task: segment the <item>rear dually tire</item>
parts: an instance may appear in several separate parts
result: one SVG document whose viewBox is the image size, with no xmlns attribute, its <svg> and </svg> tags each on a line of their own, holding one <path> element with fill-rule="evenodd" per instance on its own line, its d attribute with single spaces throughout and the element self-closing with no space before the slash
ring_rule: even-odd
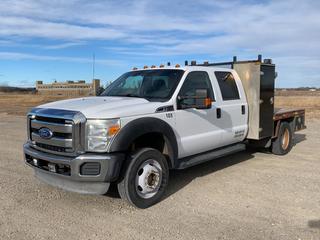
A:
<svg viewBox="0 0 320 240">
<path fill-rule="evenodd" d="M 289 123 L 287 122 L 282 122 L 279 129 L 278 136 L 277 138 L 273 140 L 271 148 L 272 152 L 273 153 L 277 155 L 284 155 L 290 152 L 293 146 L 293 132 L 291 127 Z"/>
</svg>

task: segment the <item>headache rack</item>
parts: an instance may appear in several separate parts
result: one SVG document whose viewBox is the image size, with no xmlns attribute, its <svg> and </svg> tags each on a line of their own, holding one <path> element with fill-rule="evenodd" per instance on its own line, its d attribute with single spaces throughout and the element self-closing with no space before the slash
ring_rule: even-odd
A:
<svg viewBox="0 0 320 240">
<path fill-rule="evenodd" d="M 222 62 L 214 62 L 210 63 L 209 61 L 205 61 L 202 63 L 198 63 L 194 60 L 190 61 L 190 65 L 189 63 L 186 59 L 185 64 L 185 66 L 211 66 L 224 67 L 233 68 L 233 65 L 243 63 L 241 64 L 248 63 L 257 63 L 268 64 L 272 64 L 272 59 L 262 59 L 262 55 L 258 55 L 258 58 L 256 59 L 250 60 L 246 60 L 238 61 L 237 58 L 238 60 L 237 56 L 233 56 L 233 60 L 232 61 Z"/>
</svg>

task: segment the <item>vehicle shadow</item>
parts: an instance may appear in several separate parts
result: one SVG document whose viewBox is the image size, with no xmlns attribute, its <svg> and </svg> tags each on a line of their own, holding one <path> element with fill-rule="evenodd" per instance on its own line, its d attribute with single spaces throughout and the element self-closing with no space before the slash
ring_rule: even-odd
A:
<svg viewBox="0 0 320 240">
<path fill-rule="evenodd" d="M 248 148 L 246 151 L 220 158 L 214 159 L 210 161 L 182 170 L 170 170 L 170 176 L 169 183 L 165 194 L 164 199 L 179 191 L 195 179 L 201 177 L 208 175 L 231 166 L 254 158 L 253 153 L 258 152 L 263 152 L 267 154 L 273 154 L 266 149 Z M 111 184 L 108 193 L 105 194 L 106 196 L 114 198 L 119 198 L 119 196 L 116 184 Z M 307 139 L 305 134 L 296 133 L 294 137 L 294 145 L 301 143 Z M 311 221 L 308 223 L 313 226 L 317 223 Z M 320 219 L 318 223 L 320 229 Z"/>
<path fill-rule="evenodd" d="M 212 160 L 202 164 L 194 166 L 190 168 L 182 170 L 170 170 L 170 178 L 168 187 L 164 198 L 166 198 L 177 192 L 183 188 L 195 179 L 201 177 L 208 175 L 231 166 L 254 158 L 254 152 L 260 152 L 272 154 L 268 149 L 258 148 L 248 148 L 247 150 L 239 153 L 220 158 Z M 298 144 L 303 141 L 307 140 L 306 134 L 296 133 L 294 137 L 294 145 Z M 315 223 L 320 229 L 320 219 L 317 223 L 313 222 L 311 223 L 314 227 Z"/>
<path fill-rule="evenodd" d="M 182 170 L 170 170 L 170 178 L 167 190 L 164 199 L 174 194 L 183 188 L 195 179 L 201 177 L 208 175 L 231 166 L 254 158 L 253 154 L 255 151 L 249 150 L 232 155 L 220 158 L 214 159 L 205 163 L 198 165 Z"/>
<path fill-rule="evenodd" d="M 308 226 L 311 228 L 315 228 L 320 229 L 320 220 L 311 220 L 309 221 L 308 222 Z"/>
<path fill-rule="evenodd" d="M 210 161 L 182 170 L 170 170 L 170 176 L 169 183 L 163 200 L 169 197 L 185 187 L 187 185 L 195 179 L 201 177 L 208 175 L 231 166 L 254 158 L 253 153 L 258 152 L 262 152 L 266 154 L 272 154 L 268 149 L 249 147 L 246 151 L 220 158 L 214 159 Z M 109 197 L 116 198 L 120 198 L 117 188 L 116 184 L 111 184 L 109 190 L 105 195 Z M 294 135 L 294 146 L 306 140 L 306 134 L 296 133 Z M 314 226 L 315 222 L 310 225 Z M 320 225 L 320 219 L 318 224 Z"/>
<path fill-rule="evenodd" d="M 182 189 L 191 182 L 195 179 L 201 177 L 205 176 L 239 163 L 252 159 L 253 157 L 254 150 L 248 150 L 246 151 L 237 153 L 237 154 L 215 159 L 183 170 L 170 170 L 170 177 L 167 189 L 163 199 L 168 197 Z M 117 188 L 116 184 L 111 184 L 109 190 L 105 195 L 105 196 L 113 198 L 120 198 Z"/>
<path fill-rule="evenodd" d="M 307 134 L 295 133 L 294 136 L 294 145 L 299 144 L 299 143 L 304 141 L 307 140 L 306 135 Z"/>
</svg>

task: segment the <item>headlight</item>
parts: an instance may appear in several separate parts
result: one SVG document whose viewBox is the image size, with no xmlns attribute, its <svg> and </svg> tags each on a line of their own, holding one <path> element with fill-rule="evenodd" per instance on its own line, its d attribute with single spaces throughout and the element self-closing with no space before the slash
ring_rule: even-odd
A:
<svg viewBox="0 0 320 240">
<path fill-rule="evenodd" d="M 86 149 L 87 151 L 98 152 L 104 152 L 106 151 L 109 144 L 112 139 L 120 129 L 120 120 L 118 119 L 113 119 L 111 120 L 87 120 L 86 125 Z"/>
</svg>

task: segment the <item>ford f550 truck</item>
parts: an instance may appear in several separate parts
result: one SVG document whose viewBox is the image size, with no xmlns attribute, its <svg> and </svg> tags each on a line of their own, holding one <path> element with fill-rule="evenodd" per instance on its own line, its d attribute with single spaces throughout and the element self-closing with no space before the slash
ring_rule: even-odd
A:
<svg viewBox="0 0 320 240">
<path fill-rule="evenodd" d="M 184 66 L 170 64 L 140 69 L 135 68 L 119 77 L 100 96 L 80 98 L 49 103 L 32 109 L 27 115 L 28 140 L 24 147 L 25 163 L 34 169 L 36 177 L 48 184 L 79 193 L 104 194 L 108 191 L 110 184 L 117 184 L 120 197 L 139 208 L 146 208 L 160 201 L 169 182 L 169 169 L 184 169 L 223 156 L 245 150 L 247 145 L 254 145 L 270 149 L 274 154 L 281 155 L 287 154 L 293 146 L 293 136 L 294 132 L 305 128 L 305 113 L 303 109 L 281 110 L 274 109 L 274 86 L 276 75 L 275 66 L 270 59 L 262 60 L 260 54 L 257 60 L 237 61 L 236 57 L 230 62 L 197 64 L 194 60 L 190 64 L 186 61 Z"/>
</svg>

